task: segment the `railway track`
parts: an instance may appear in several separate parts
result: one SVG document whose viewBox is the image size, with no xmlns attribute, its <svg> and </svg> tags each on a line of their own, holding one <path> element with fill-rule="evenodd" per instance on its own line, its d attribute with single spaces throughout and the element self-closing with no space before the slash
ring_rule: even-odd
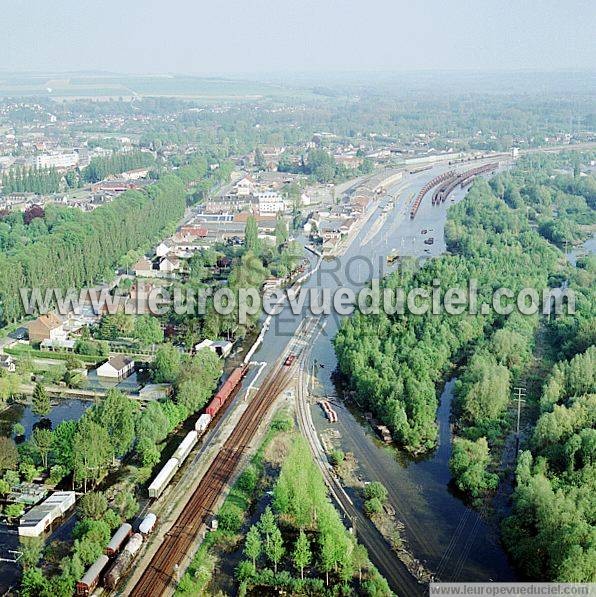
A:
<svg viewBox="0 0 596 597">
<path fill-rule="evenodd" d="M 292 377 L 294 367 L 284 366 L 284 361 L 288 353 L 296 352 L 300 354 L 316 328 L 316 322 L 305 320 L 298 330 L 285 353 L 281 355 L 257 391 L 232 432 L 193 493 L 184 509 L 168 532 L 144 573 L 129 594 L 135 597 L 155 597 L 167 594 L 174 589 L 179 571 L 177 567 L 191 548 L 208 516 L 213 515 L 220 495 L 228 489 L 231 480 L 242 458 L 247 451 L 251 441 L 276 398 L 285 389 Z"/>
<path fill-rule="evenodd" d="M 299 375 L 296 402 L 298 423 L 302 433 L 306 438 L 310 446 L 312 453 L 332 497 L 338 507 L 350 521 L 360 542 L 366 547 L 370 559 L 387 581 L 392 589 L 396 594 L 408 597 L 421 597 L 425 592 L 424 587 L 416 580 L 403 563 L 399 561 L 391 551 L 391 547 L 369 519 L 356 507 L 329 466 L 328 461 L 313 424 L 309 407 L 305 394 L 308 390 L 305 376 L 309 363 L 310 355 L 308 351 L 303 354 L 299 364 Z"/>
</svg>

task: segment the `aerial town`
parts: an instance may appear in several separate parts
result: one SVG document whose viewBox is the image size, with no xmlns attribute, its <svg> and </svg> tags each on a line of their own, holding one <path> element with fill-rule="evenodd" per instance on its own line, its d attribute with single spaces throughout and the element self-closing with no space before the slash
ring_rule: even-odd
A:
<svg viewBox="0 0 596 597">
<path fill-rule="evenodd" d="M 596 582 L 596 525 L 593 496 L 596 489 L 596 131 L 594 76 L 578 77 L 576 71 L 468 73 L 389 73 L 221 77 L 167 74 L 143 64 L 130 75 L 72 68 L 68 74 L 40 67 L 22 70 L 0 60 L 0 196 L 0 594 L 18 596 L 307 595 L 420 596 L 488 583 L 514 587 L 539 583 L 593 589 Z M 60 14 L 71 1 L 58 0 Z"/>
</svg>

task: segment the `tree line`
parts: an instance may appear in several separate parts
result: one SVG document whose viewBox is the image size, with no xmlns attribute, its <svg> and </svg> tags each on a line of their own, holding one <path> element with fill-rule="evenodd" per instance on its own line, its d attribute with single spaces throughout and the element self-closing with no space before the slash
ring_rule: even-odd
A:
<svg viewBox="0 0 596 597">
<path fill-rule="evenodd" d="M 37 167 L 23 167 L 10 169 L 2 178 L 2 191 L 4 195 L 16 193 L 34 193 L 40 195 L 50 194 L 59 192 L 62 177 L 60 176 L 55 168 L 42 168 Z"/>
<path fill-rule="evenodd" d="M 116 152 L 109 156 L 92 158 L 88 166 L 82 169 L 81 174 L 83 180 L 87 182 L 97 182 L 102 180 L 111 175 L 115 175 L 120 174 L 129 170 L 145 167 L 152 167 L 155 163 L 155 158 L 151 153 L 140 151 L 131 151 L 129 152 Z"/>
<path fill-rule="evenodd" d="M 111 277 L 115 266 L 123 255 L 130 251 L 149 246 L 163 236 L 165 230 L 180 219 L 184 213 L 185 199 L 184 185 L 176 176 L 168 175 L 146 189 L 127 191 L 110 203 L 86 214 L 80 213 L 59 214 L 60 221 L 52 226 L 51 230 L 26 247 L 18 248 L 9 255 L 0 254 L 0 289 L 1 323 L 5 324 L 22 318 L 24 314 L 19 292 L 19 288 L 38 288 L 43 293 L 50 288 L 80 288 Z"/>
</svg>

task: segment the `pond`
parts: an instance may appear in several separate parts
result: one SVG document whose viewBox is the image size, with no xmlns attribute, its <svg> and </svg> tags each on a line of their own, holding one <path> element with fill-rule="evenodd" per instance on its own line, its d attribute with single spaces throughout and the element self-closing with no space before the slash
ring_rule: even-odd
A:
<svg viewBox="0 0 596 597">
<path fill-rule="evenodd" d="M 15 423 L 21 423 L 25 429 L 25 438 L 28 439 L 31 435 L 35 425 L 43 419 L 49 420 L 51 424 L 51 429 L 55 429 L 57 425 L 63 421 L 72 420 L 78 420 L 86 410 L 94 404 L 92 400 L 85 400 L 69 398 L 60 398 L 62 399 L 52 400 L 52 409 L 49 414 L 43 417 L 33 413 L 31 404 L 18 403 L 12 404 L 0 413 L 0 435 L 10 437 L 12 433 L 12 428 Z"/>
</svg>

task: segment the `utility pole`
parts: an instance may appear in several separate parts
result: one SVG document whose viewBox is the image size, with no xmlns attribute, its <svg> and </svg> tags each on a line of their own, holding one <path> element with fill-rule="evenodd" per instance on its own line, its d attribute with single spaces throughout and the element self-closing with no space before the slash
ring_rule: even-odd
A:
<svg viewBox="0 0 596 597">
<path fill-rule="evenodd" d="M 524 398 L 526 394 L 526 388 L 518 386 L 513 389 L 516 394 L 517 404 L 517 414 L 516 437 L 516 455 L 519 451 L 520 437 L 520 425 L 521 407 L 521 403 L 526 401 L 522 398 Z"/>
</svg>

